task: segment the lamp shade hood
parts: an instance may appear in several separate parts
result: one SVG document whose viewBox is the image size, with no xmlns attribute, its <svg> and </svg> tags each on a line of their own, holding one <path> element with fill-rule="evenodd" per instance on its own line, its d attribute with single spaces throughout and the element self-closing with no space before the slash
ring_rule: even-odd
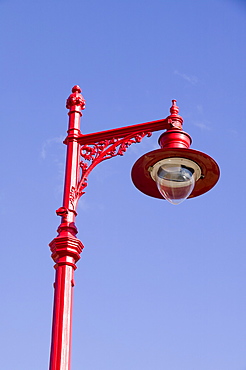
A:
<svg viewBox="0 0 246 370">
<path fill-rule="evenodd" d="M 161 148 L 163 149 L 158 149 L 145 154 L 137 160 L 132 169 L 131 175 L 134 185 L 142 192 L 147 195 L 157 198 L 163 199 L 163 194 L 161 194 L 156 183 L 156 177 L 157 170 L 154 169 L 160 161 L 160 166 L 163 160 L 170 158 L 179 158 L 185 162 L 185 158 L 190 164 L 190 161 L 194 162 L 194 167 L 196 171 L 195 181 L 193 189 L 187 198 L 192 198 L 200 195 L 210 190 L 217 182 L 219 178 L 220 172 L 218 165 L 211 157 L 206 154 L 199 151 L 188 148 Z"/>
</svg>

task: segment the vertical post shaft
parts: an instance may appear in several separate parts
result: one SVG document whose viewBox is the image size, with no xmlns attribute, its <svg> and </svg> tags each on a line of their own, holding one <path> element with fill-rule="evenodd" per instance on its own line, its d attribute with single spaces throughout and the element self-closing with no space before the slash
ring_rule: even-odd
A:
<svg viewBox="0 0 246 370">
<path fill-rule="evenodd" d="M 74 271 L 76 268 L 76 263 L 80 258 L 80 254 L 83 248 L 81 241 L 76 237 L 77 229 L 75 225 L 76 211 L 76 205 L 73 201 L 73 195 L 76 191 L 79 178 L 80 146 L 77 139 L 80 135 L 80 126 L 81 110 L 84 109 L 85 103 L 79 87 L 75 86 L 72 90 L 72 92 L 67 101 L 67 107 L 69 110 L 69 120 L 68 135 L 66 139 L 67 149 L 67 157 L 66 161 L 63 206 L 57 210 L 57 214 L 62 217 L 61 223 L 58 229 L 58 234 L 49 245 L 52 253 L 52 259 L 56 262 L 55 267 L 56 271 L 54 287 L 54 301 L 52 331 L 50 359 L 50 370 L 70 370 L 71 366 L 71 354 L 72 320 L 73 292 L 74 282 Z"/>
</svg>

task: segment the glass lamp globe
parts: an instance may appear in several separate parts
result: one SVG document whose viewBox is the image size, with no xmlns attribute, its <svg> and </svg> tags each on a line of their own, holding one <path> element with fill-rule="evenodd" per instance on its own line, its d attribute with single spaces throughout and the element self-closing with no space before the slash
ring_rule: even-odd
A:
<svg viewBox="0 0 246 370">
<path fill-rule="evenodd" d="M 175 205 L 179 204 L 189 197 L 193 190 L 196 182 L 201 176 L 201 171 L 199 166 L 194 162 L 190 160 L 183 158 L 173 157 L 175 158 L 167 158 L 158 162 L 152 167 L 151 174 L 152 177 L 155 181 L 158 189 L 161 195 L 167 200 L 171 203 Z"/>
</svg>

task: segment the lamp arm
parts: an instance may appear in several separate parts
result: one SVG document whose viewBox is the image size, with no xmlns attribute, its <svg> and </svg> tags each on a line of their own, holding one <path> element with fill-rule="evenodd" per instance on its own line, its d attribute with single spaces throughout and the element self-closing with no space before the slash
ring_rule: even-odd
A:
<svg viewBox="0 0 246 370">
<path fill-rule="evenodd" d="M 110 130 L 87 134 L 81 134 L 77 139 L 78 144 L 80 144 L 80 155 L 82 158 L 80 162 L 81 176 L 76 187 L 74 185 L 70 191 L 70 204 L 75 212 L 79 198 L 85 193 L 84 190 L 88 183 L 88 176 L 95 166 L 107 159 L 120 155 L 122 156 L 130 145 L 134 143 L 140 143 L 144 137 L 150 137 L 154 131 L 174 129 L 182 129 L 182 124 L 179 120 L 175 120 L 169 116 L 168 118 L 129 126 Z M 66 138 L 64 142 L 67 143 L 70 138 Z"/>
<path fill-rule="evenodd" d="M 149 122 L 137 124 L 129 126 L 118 128 L 113 129 L 99 132 L 87 134 L 81 134 L 78 139 L 79 145 L 90 144 L 94 144 L 95 142 L 99 142 L 104 140 L 108 140 L 121 138 L 129 135 L 133 135 L 139 134 L 143 132 L 153 132 L 162 130 L 166 130 L 175 128 L 182 129 L 182 125 L 180 122 L 173 119 L 169 116 L 167 118 Z"/>
</svg>

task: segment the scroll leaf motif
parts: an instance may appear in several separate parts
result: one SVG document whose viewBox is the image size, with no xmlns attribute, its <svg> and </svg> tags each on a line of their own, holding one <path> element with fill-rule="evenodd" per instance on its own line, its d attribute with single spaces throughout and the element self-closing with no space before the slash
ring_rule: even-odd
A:
<svg viewBox="0 0 246 370">
<path fill-rule="evenodd" d="M 72 186 L 70 192 L 69 197 L 70 203 L 72 206 L 73 210 L 75 210 L 77 201 L 78 200 L 80 196 L 78 192 L 74 186 Z"/>
</svg>

